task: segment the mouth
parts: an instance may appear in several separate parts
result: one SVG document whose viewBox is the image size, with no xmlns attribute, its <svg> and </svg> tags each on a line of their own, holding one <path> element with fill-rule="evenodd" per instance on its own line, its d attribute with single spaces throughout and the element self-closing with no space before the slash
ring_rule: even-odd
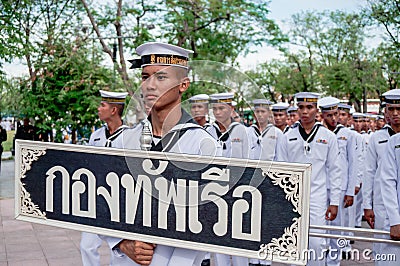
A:
<svg viewBox="0 0 400 266">
<path fill-rule="evenodd" d="M 146 95 L 145 94 L 144 99 L 149 100 L 154 100 L 158 98 L 158 97 L 159 96 L 155 95 L 149 94 L 151 95 Z"/>
</svg>

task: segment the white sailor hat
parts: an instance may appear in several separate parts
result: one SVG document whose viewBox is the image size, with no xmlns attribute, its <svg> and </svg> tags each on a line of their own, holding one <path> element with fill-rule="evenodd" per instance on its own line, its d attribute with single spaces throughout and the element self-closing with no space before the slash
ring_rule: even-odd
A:
<svg viewBox="0 0 400 266">
<path fill-rule="evenodd" d="M 377 115 L 377 120 L 384 120 L 385 116 L 384 118 L 384 115 Z"/>
<path fill-rule="evenodd" d="M 352 116 L 354 120 L 363 120 L 365 118 L 365 114 L 358 112 L 354 112 L 352 115 Z"/>
<path fill-rule="evenodd" d="M 313 103 L 317 104 L 318 99 L 320 95 L 319 93 L 311 92 L 299 92 L 294 95 L 297 103 L 302 102 L 306 102 Z"/>
<path fill-rule="evenodd" d="M 125 99 L 128 94 L 127 92 L 115 92 L 100 90 L 101 98 L 101 102 L 104 102 L 118 104 L 125 104 Z"/>
<path fill-rule="evenodd" d="M 387 104 L 400 104 L 400 89 L 392 89 L 394 90 L 390 90 L 384 93 L 382 96 L 384 96 L 384 102 Z"/>
<path fill-rule="evenodd" d="M 206 94 L 197 94 L 199 95 L 195 95 L 190 98 L 189 99 L 189 103 L 204 103 L 208 104 L 209 102 L 210 97 Z"/>
<path fill-rule="evenodd" d="M 344 111 L 348 113 L 350 113 L 350 111 L 352 107 L 353 106 L 347 105 L 349 104 L 339 103 L 338 105 L 338 109 L 342 111 Z"/>
<path fill-rule="evenodd" d="M 272 104 L 272 102 L 266 99 L 254 99 L 252 102 L 254 109 L 259 108 L 264 108 L 269 109 L 269 108 Z"/>
<path fill-rule="evenodd" d="M 277 112 L 286 111 L 288 109 L 289 105 L 288 103 L 281 102 L 279 103 L 274 104 L 271 106 L 271 110 Z"/>
<path fill-rule="evenodd" d="M 369 113 L 368 116 L 370 119 L 371 120 L 376 121 L 378 116 L 379 115 Z"/>
<path fill-rule="evenodd" d="M 287 113 L 290 113 L 297 112 L 298 108 L 297 106 L 289 106 L 287 110 Z"/>
<path fill-rule="evenodd" d="M 191 50 L 185 49 L 181 47 L 169 44 L 157 42 L 150 42 L 143 44 L 136 48 L 136 53 L 142 58 L 138 59 L 128 60 L 133 65 L 129 68 L 140 68 L 149 65 L 159 65 L 176 66 L 186 68 L 188 68 L 189 54 L 194 52 Z"/>
<path fill-rule="evenodd" d="M 321 112 L 329 111 L 331 110 L 335 110 L 338 108 L 338 104 L 340 103 L 339 99 L 338 99 L 334 97 L 328 96 L 329 97 L 324 97 L 318 100 L 318 105 L 321 110 Z"/>
<path fill-rule="evenodd" d="M 232 105 L 233 100 L 234 96 L 234 93 L 216 93 L 218 94 L 214 94 L 210 95 L 210 103 L 224 103 Z"/>
</svg>

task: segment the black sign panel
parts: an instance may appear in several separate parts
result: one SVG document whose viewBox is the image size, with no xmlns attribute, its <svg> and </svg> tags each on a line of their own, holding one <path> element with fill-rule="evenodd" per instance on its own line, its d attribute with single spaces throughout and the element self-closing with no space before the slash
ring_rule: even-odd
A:
<svg viewBox="0 0 400 266">
<path fill-rule="evenodd" d="M 310 167 L 305 165 L 263 162 L 235 159 L 215 158 L 137 151 L 69 145 L 47 144 L 24 141 L 17 141 L 16 172 L 19 172 L 20 187 L 16 188 L 16 198 L 20 199 L 17 215 L 18 219 L 121 237 L 148 241 L 156 243 L 257 258 L 262 256 L 266 250 L 279 249 L 289 244 L 300 250 L 307 247 L 308 217 L 308 196 Z M 293 263 L 292 259 L 285 259 L 285 251 L 268 259 Z M 306 234 L 300 237 L 301 232 Z"/>
</svg>

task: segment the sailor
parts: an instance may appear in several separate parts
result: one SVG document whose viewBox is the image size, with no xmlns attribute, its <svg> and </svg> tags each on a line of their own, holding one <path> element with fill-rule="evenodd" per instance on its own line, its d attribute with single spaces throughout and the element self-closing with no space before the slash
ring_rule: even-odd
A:
<svg viewBox="0 0 400 266">
<path fill-rule="evenodd" d="M 98 109 L 97 107 L 99 119 L 105 122 L 104 126 L 101 127 L 91 134 L 88 145 L 93 146 L 104 147 L 121 148 L 123 147 L 122 134 L 128 127 L 124 125 L 121 117 L 123 113 L 125 104 L 125 100 L 128 94 L 127 92 L 115 92 L 100 90 L 101 99 Z M 100 265 L 100 257 L 98 250 L 102 244 L 102 239 L 97 234 L 82 232 L 80 246 L 81 256 L 83 265 L 89 265 L 91 266 Z"/>
<path fill-rule="evenodd" d="M 223 148 L 222 156 L 228 158 L 239 158 L 248 159 L 250 155 L 251 146 L 248 135 L 247 128 L 242 124 L 233 121 L 231 115 L 234 109 L 232 103 L 234 97 L 234 93 L 219 93 L 210 95 L 210 100 L 215 122 L 207 130 L 220 144 Z M 241 266 L 248 265 L 248 258 L 236 256 L 231 256 L 217 253 L 215 256 L 215 266 L 226 266 L 231 265 L 231 260 L 233 266 Z"/>
<path fill-rule="evenodd" d="M 287 132 L 288 131 L 290 127 L 287 123 L 288 118 L 287 109 L 289 108 L 289 104 L 281 102 L 279 103 L 273 104 L 271 107 L 272 113 L 273 111 L 274 123 L 275 127 L 279 128 L 283 133 Z"/>
<path fill-rule="evenodd" d="M 173 45 L 156 42 L 141 44 L 135 51 L 141 58 L 132 60 L 132 68 L 142 68 L 141 75 L 142 79 L 141 92 L 145 105 L 150 107 L 150 114 L 141 124 L 124 132 L 124 147 L 130 149 L 149 149 L 154 151 L 211 156 L 221 156 L 222 151 L 216 140 L 209 135 L 201 126 L 196 123 L 190 115 L 181 108 L 181 96 L 189 88 L 188 67 L 189 55 L 192 51 Z M 124 240 L 107 236 L 107 242 L 113 251 L 114 265 L 154 265 L 158 266 L 173 265 L 200 265 L 204 257 L 205 252 L 163 245 L 156 245 L 135 240 Z M 146 140 L 151 140 L 148 144 Z"/>
<path fill-rule="evenodd" d="M 332 221 L 336 218 L 340 201 L 341 185 L 341 166 L 338 161 L 339 151 L 338 145 L 335 134 L 330 131 L 319 122 L 316 121 L 317 105 L 319 94 L 310 92 L 301 92 L 295 94 L 300 118 L 300 122 L 295 124 L 295 127 L 288 131 L 284 136 L 284 145 L 282 145 L 282 152 L 284 161 L 296 163 L 308 163 L 312 164 L 312 171 L 310 189 L 310 225 L 326 225 L 327 221 Z M 319 254 L 323 254 L 326 244 L 326 238 L 310 237 L 309 242 L 309 248 Z M 318 255 L 319 258 L 310 258 L 308 265 L 325 265 L 325 259 Z M 327 196 L 327 189 L 328 181 L 330 186 L 330 194 Z M 312 230 L 318 232 L 323 232 L 323 230 Z"/>
<path fill-rule="evenodd" d="M 323 120 L 325 126 L 336 135 L 337 140 L 340 153 L 337 159 L 342 170 L 341 178 L 341 191 L 338 214 L 335 220 L 331 221 L 330 224 L 336 226 L 348 226 L 348 215 L 347 208 L 353 205 L 353 199 L 355 190 L 356 176 L 356 165 L 357 161 L 355 136 L 350 130 L 339 123 L 339 111 L 338 106 L 340 102 L 336 97 L 325 97 L 318 100 L 318 104 L 320 108 Z M 329 246 L 331 249 L 327 257 L 327 265 L 340 265 L 341 255 L 341 249 L 344 246 L 338 246 L 338 239 L 329 238 Z M 328 183 L 328 195 L 330 195 L 330 191 L 329 182 Z"/>
<path fill-rule="evenodd" d="M 354 216 L 355 227 L 360 228 L 361 224 L 363 211 L 362 204 L 363 199 L 362 190 L 362 182 L 364 178 L 364 169 L 365 157 L 367 149 L 368 139 L 368 135 L 365 130 L 365 114 L 357 112 L 352 113 L 354 131 L 359 134 L 356 135 L 357 141 L 357 145 L 360 150 L 359 163 L 356 186 L 356 192 L 355 190 L 356 195 L 354 201 L 354 208 L 351 208 L 350 213 L 350 217 L 352 220 Z"/>
<path fill-rule="evenodd" d="M 273 119 L 270 108 L 272 104 L 269 100 L 265 99 L 256 99 L 252 101 L 254 113 L 256 120 L 256 124 L 254 124 L 248 129 L 251 140 L 254 146 L 251 157 L 253 159 L 264 160 L 268 161 L 279 160 L 277 152 L 278 151 L 277 146 L 281 144 L 283 136 L 283 132 L 276 127 L 271 123 Z"/>
<path fill-rule="evenodd" d="M 232 102 L 234 97 L 234 93 L 220 93 L 216 94 L 210 95 L 210 101 L 215 119 L 215 122 L 207 130 L 221 145 L 223 148 L 222 156 L 229 158 L 243 158 L 248 159 L 250 154 L 250 145 L 246 127 L 243 124 L 233 121 L 231 117 L 233 110 Z"/>
<path fill-rule="evenodd" d="M 206 129 L 207 128 L 212 125 L 208 121 L 209 113 L 208 115 L 209 109 L 209 96 L 206 94 L 200 94 L 190 97 L 189 99 L 190 107 L 191 114 L 195 121 L 201 126 Z"/>
<path fill-rule="evenodd" d="M 298 109 L 297 106 L 289 106 L 287 110 L 287 111 L 289 118 L 290 123 L 289 124 L 290 126 L 294 124 L 299 120 L 299 116 L 297 110 Z"/>
<path fill-rule="evenodd" d="M 375 132 L 370 138 L 365 158 L 365 163 L 364 165 L 365 169 L 363 183 L 363 202 L 364 216 L 372 229 L 384 230 L 384 222 L 386 218 L 386 210 L 383 204 L 381 186 L 380 187 L 381 180 L 381 176 L 377 174 L 380 172 L 380 168 L 382 164 L 382 160 L 387 150 L 386 146 L 389 138 L 397 132 L 387 123 L 382 129 Z M 382 249 L 386 245 L 379 243 L 374 243 L 373 246 L 375 254 L 380 254 L 384 251 Z M 393 113 L 389 111 L 388 116 L 390 121 Z M 374 264 L 379 265 L 379 261 Z"/>
<path fill-rule="evenodd" d="M 361 150 L 362 142 L 362 137 L 351 127 L 352 123 L 352 113 L 351 115 L 352 106 L 347 104 L 339 103 L 338 106 L 339 115 L 338 122 L 342 125 L 349 129 L 353 136 L 352 139 L 355 143 L 355 151 L 351 151 L 354 153 L 353 161 L 349 164 L 348 172 L 349 178 L 355 178 L 357 189 L 355 187 L 354 190 L 353 205 L 348 207 L 343 211 L 344 225 L 346 227 L 355 228 L 355 218 L 356 208 L 354 203 L 356 195 L 358 194 L 360 189 L 359 184 L 362 173 L 363 166 L 362 165 L 362 148 Z M 351 251 L 351 246 L 349 242 L 346 247 L 342 248 L 342 254 L 347 256 L 347 252 Z M 351 231 L 348 235 L 354 235 Z"/>
<path fill-rule="evenodd" d="M 254 114 L 256 119 L 256 123 L 249 127 L 249 134 L 252 142 L 255 143 L 254 150 L 253 148 L 251 158 L 257 160 L 270 161 L 279 160 L 278 150 L 277 146 L 282 145 L 283 135 L 282 131 L 276 127 L 272 123 L 273 117 L 270 108 L 272 104 L 269 100 L 265 99 L 256 99 L 252 101 Z M 249 259 L 249 266 L 264 265 L 271 265 L 271 261 L 259 259 Z"/>
<path fill-rule="evenodd" d="M 390 231 L 390 238 L 396 240 L 400 240 L 400 200 L 400 131 L 400 89 L 394 89 L 383 94 L 386 104 L 385 110 L 390 122 L 390 128 L 386 126 L 386 130 L 383 129 L 379 131 L 385 131 L 391 136 L 386 144 L 381 163 L 378 167 L 376 176 L 380 178 L 380 188 L 383 204 L 386 210 L 383 225 L 384 230 Z M 381 265 L 398 265 L 400 258 L 400 250 L 398 245 L 388 244 L 381 244 L 379 252 L 380 252 L 379 256 L 395 256 L 396 259 L 392 261 L 387 261 L 375 262 Z M 375 228 L 377 225 L 378 220 L 375 214 Z M 374 212 L 376 211 L 374 207 Z"/>
<path fill-rule="evenodd" d="M 376 130 L 380 130 L 386 123 L 384 115 L 377 115 L 376 128 Z"/>
</svg>

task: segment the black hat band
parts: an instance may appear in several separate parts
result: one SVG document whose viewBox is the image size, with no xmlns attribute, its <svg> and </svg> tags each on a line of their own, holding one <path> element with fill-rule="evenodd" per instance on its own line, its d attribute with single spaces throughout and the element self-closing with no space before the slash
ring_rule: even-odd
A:
<svg viewBox="0 0 400 266">
<path fill-rule="evenodd" d="M 140 68 L 144 65 L 173 65 L 185 67 L 187 68 L 188 66 L 188 58 L 183 56 L 167 54 L 152 54 L 150 55 L 144 55 L 139 59 L 128 60 L 128 61 L 133 64 L 131 65 L 130 69 L 139 68 Z"/>
</svg>

